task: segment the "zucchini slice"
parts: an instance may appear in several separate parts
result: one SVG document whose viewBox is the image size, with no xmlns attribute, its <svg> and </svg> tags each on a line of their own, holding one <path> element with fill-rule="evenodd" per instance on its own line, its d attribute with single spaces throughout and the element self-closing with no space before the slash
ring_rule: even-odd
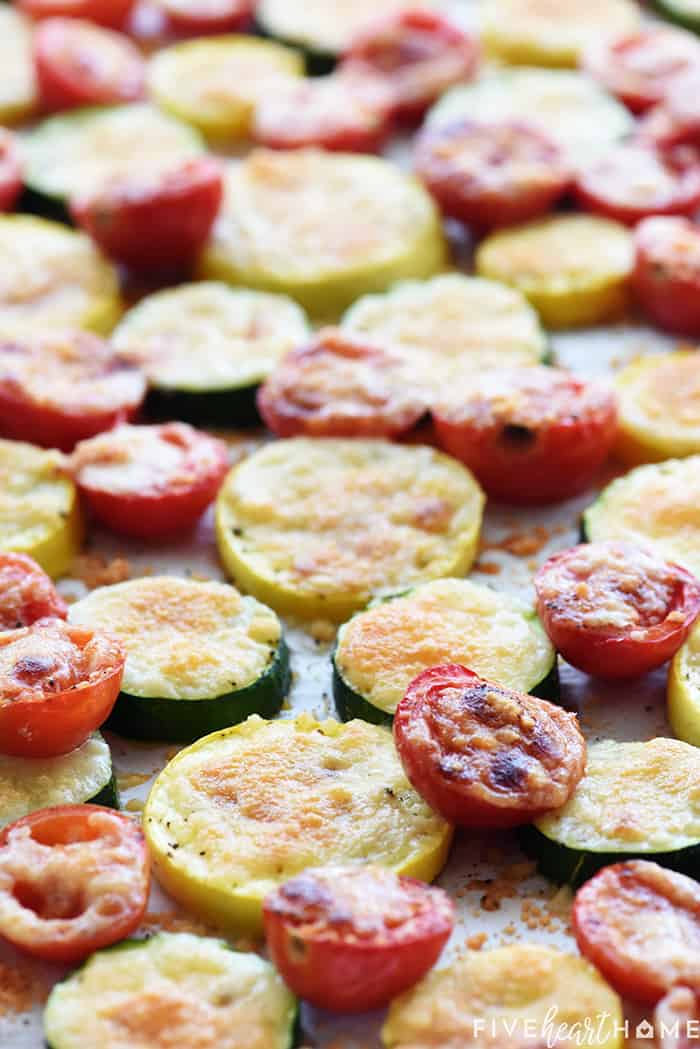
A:
<svg viewBox="0 0 700 1049">
<path fill-rule="evenodd" d="M 694 877 L 700 876 L 700 806 L 698 802 L 698 785 L 700 781 L 700 750 L 683 742 L 667 738 L 657 738 L 644 742 L 617 742 L 609 740 L 589 744 L 586 772 L 568 803 L 560 809 L 541 818 L 521 832 L 522 843 L 528 853 L 537 859 L 540 871 L 555 881 L 579 885 L 605 865 L 632 858 L 646 858 Z"/>
<path fill-rule="evenodd" d="M 523 293 L 537 311 L 546 328 L 557 329 L 593 325 L 616 317 L 623 313 L 628 301 L 628 285 L 634 265 L 634 246 L 630 231 L 618 223 L 598 217 L 578 214 L 554 216 L 492 234 L 483 241 L 476 254 L 476 268 L 480 275 L 514 286 Z"/>
<path fill-rule="evenodd" d="M 228 35 L 188 41 L 163 49 L 150 59 L 148 85 L 152 98 L 162 109 L 197 129 L 208 138 L 215 141 L 240 139 L 247 137 L 258 101 L 282 79 L 304 76 L 304 61 L 302 55 L 282 45 L 244 35 Z"/>
<path fill-rule="evenodd" d="M 79 747 L 68 754 L 48 759 L 22 758 L 3 755 L 0 764 L 0 828 L 36 810 L 59 805 L 69 805 L 87 803 L 100 804 L 115 808 L 119 808 L 116 784 L 111 761 L 110 748 L 99 733 L 95 733 Z"/>
<path fill-rule="evenodd" d="M 306 714 L 294 720 L 265 721 L 255 715 L 240 725 L 208 736 L 178 754 L 155 780 L 144 811 L 144 828 L 159 881 L 172 896 L 195 913 L 233 933 L 260 934 L 262 927 L 262 901 L 268 892 L 307 867 L 372 859 L 375 864 L 430 882 L 445 864 L 453 829 L 424 803 L 405 777 L 389 730 L 357 720 L 344 725 L 334 721 L 318 722 Z"/>
<path fill-rule="evenodd" d="M 696 624 L 686 641 L 673 658 L 669 671 L 667 690 L 667 709 L 668 719 L 673 731 L 678 738 L 700 748 L 700 624 Z"/>
<path fill-rule="evenodd" d="M 487 73 L 473 84 L 451 88 L 428 114 L 428 126 L 439 126 L 467 117 L 482 121 L 524 119 L 536 123 L 564 149 L 574 169 L 591 162 L 606 151 L 616 142 L 633 132 L 634 120 L 628 111 L 590 77 L 582 73 L 565 70 L 524 68 Z"/>
<path fill-rule="evenodd" d="M 388 161 L 375 157 L 304 150 L 281 152 L 255 150 L 243 161 L 229 165 L 224 204 L 209 245 L 201 259 L 200 276 L 292 296 L 317 319 L 333 320 L 362 294 L 384 290 L 397 279 L 430 277 L 446 264 L 447 250 L 437 207 L 422 186 Z"/>
<path fill-rule="evenodd" d="M 31 22 L 17 10 L 3 3 L 0 7 L 0 69 L 2 69 L 2 78 L 0 82 L 0 124 L 9 125 L 21 122 L 31 116 L 38 105 L 38 95 L 32 46 L 32 29 Z"/>
<path fill-rule="evenodd" d="M 435 1046 L 525 1045 L 531 1038 L 544 1044 L 560 1030 L 579 1032 L 584 1044 L 593 1045 L 598 1049 L 622 1049 L 624 1028 L 622 1001 L 587 960 L 542 945 L 515 944 L 483 952 L 467 951 L 448 967 L 430 973 L 416 986 L 393 1001 L 382 1031 L 384 1049 L 402 1049 Z"/>
<path fill-rule="evenodd" d="M 145 408 L 152 417 L 177 419 L 208 425 L 239 426 L 260 423 L 255 401 L 257 388 L 284 355 L 307 339 L 311 330 L 303 310 L 292 300 L 284 296 L 232 288 L 220 282 L 199 282 L 165 290 L 149 296 L 126 314 L 113 335 L 112 342 L 118 350 L 144 367 L 151 386 Z"/>
<path fill-rule="evenodd" d="M 92 629 L 100 629 L 122 642 L 127 654 L 121 692 L 108 723 L 110 728 L 123 735 L 138 739 L 189 742 L 215 730 L 238 723 L 253 713 L 274 716 L 280 709 L 290 683 L 289 656 L 277 615 L 251 597 L 244 597 L 228 584 L 162 576 L 142 578 L 97 589 L 69 608 L 70 623 Z"/>
<path fill-rule="evenodd" d="M 641 16 L 638 6 L 631 0 L 559 0 L 555 5 L 549 0 L 487 0 L 483 13 L 481 39 L 488 54 L 496 60 L 517 65 L 564 67 L 577 67 L 586 49 L 604 36 L 617 37 L 635 32 L 639 28 Z"/>
<path fill-rule="evenodd" d="M 470 472 L 456 461 L 426 446 L 407 446 L 376 440 L 298 438 L 276 441 L 258 450 L 229 473 L 217 499 L 216 524 L 220 555 L 229 574 L 246 590 L 284 614 L 341 621 L 363 608 L 374 595 L 435 578 L 464 575 L 474 563 L 485 497 Z"/>
<path fill-rule="evenodd" d="M 26 168 L 25 180 L 27 187 L 43 197 L 65 202 L 70 196 L 88 192 L 112 179 L 128 175 L 135 170 L 145 177 L 155 176 L 203 152 L 203 142 L 195 130 L 151 105 L 140 103 L 109 107 L 88 107 L 51 117 L 41 123 L 28 135 L 25 145 Z"/>
<path fill-rule="evenodd" d="M 616 457 L 631 465 L 661 461 L 671 458 L 681 458 L 700 453 L 700 359 L 695 350 L 638 357 L 616 375 L 615 384 L 618 400 L 618 434 L 615 449 Z"/>
<path fill-rule="evenodd" d="M 502 686 L 556 699 L 558 680 L 556 655 L 534 610 L 510 596 L 459 578 L 434 581 L 376 603 L 340 627 L 333 659 L 334 674 L 333 687 L 337 710 L 343 721 L 357 716 L 373 722 L 389 722 L 411 679 L 434 665 L 453 663 L 465 665 L 479 675 Z"/>
<path fill-rule="evenodd" d="M 235 951 L 225 941 L 183 933 L 159 933 L 146 941 L 129 940 L 94 954 L 83 967 L 53 988 L 44 1013 L 44 1030 L 49 1049 L 93 1049 L 97 1046 L 133 1045 L 139 1049 L 158 1049 L 167 1045 L 215 1049 L 225 1044 L 228 1049 L 292 1049 L 298 1007 L 295 999 L 271 964 L 254 954 Z"/>
<path fill-rule="evenodd" d="M 662 16 L 696 33 L 700 33 L 700 0 L 652 0 L 654 6 Z"/>
<path fill-rule="evenodd" d="M 59 328 L 75 327 L 89 329 L 104 334 L 109 333 L 121 314 L 122 308 L 117 270 L 102 257 L 85 235 L 75 232 L 56 222 L 21 214 L 2 214 L 0 218 L 0 266 L 4 275 L 0 293 L 0 328 L 3 332 L 41 328 L 53 331 Z"/>
<path fill-rule="evenodd" d="M 21 442 L 0 440 L 0 550 L 30 555 L 52 578 L 65 574 L 80 548 L 83 534 L 83 525 L 75 484 L 61 473 L 61 458 L 58 452 L 49 451 Z"/>
<path fill-rule="evenodd" d="M 596 501 L 584 513 L 582 519 L 582 534 L 584 541 L 619 539 L 653 548 L 660 556 L 684 566 L 696 575 L 700 575 L 700 522 L 697 509 L 700 504 L 700 454 L 683 459 L 676 459 L 640 466 L 614 481 L 603 490 Z"/>
</svg>

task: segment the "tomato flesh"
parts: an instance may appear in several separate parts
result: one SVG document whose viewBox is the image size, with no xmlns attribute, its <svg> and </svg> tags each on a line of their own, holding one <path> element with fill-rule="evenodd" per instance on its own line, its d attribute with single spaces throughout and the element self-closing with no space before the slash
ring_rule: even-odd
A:
<svg viewBox="0 0 700 1049">
<path fill-rule="evenodd" d="M 573 929 L 580 950 L 600 971 L 605 978 L 620 994 L 649 1005 L 655 1004 L 675 985 L 700 986 L 700 886 L 694 880 L 648 861 L 634 860 L 606 867 L 582 887 L 576 895 L 573 913 Z"/>
<path fill-rule="evenodd" d="M 393 724 L 394 740 L 407 777 L 430 806 L 452 823 L 469 828 L 506 828 L 529 822 L 542 813 L 565 804 L 585 771 L 586 746 L 574 715 L 550 703 L 483 680 L 463 666 L 450 664 L 425 670 L 412 681 L 397 708 Z"/>
<path fill-rule="evenodd" d="M 414 984 L 435 964 L 455 924 L 454 906 L 445 892 L 413 879 L 402 877 L 379 867 L 357 866 L 308 869 L 270 894 L 264 902 L 264 926 L 271 957 L 293 992 L 319 1007 L 346 1013 L 364 1012 L 387 1004 L 394 997 Z"/>
<path fill-rule="evenodd" d="M 553 368 L 534 366 L 529 368 L 505 369 L 472 376 L 461 386 L 445 392 L 432 411 L 439 443 L 445 450 L 470 468 L 491 497 L 507 502 L 529 504 L 553 502 L 575 496 L 588 487 L 609 454 L 616 432 L 616 403 L 612 394 L 603 388 Z"/>
<path fill-rule="evenodd" d="M 135 0 L 19 0 L 18 7 L 35 20 L 55 17 L 83 19 L 109 27 L 119 27 L 124 24 L 130 13 Z"/>
<path fill-rule="evenodd" d="M 145 912 L 150 882 L 150 868 L 144 835 L 134 820 L 113 810 L 91 804 L 42 809 L 7 826 L 0 833 L 0 935 L 18 948 L 40 959 L 74 965 L 95 951 L 126 938 L 139 926 Z"/>
<path fill-rule="evenodd" d="M 647 220 L 639 225 L 635 233 L 636 258 L 632 284 L 639 306 L 655 325 L 672 333 L 694 337 L 700 336 L 700 227 L 685 218 L 660 217 Z"/>
<path fill-rule="evenodd" d="M 18 149 L 14 136 L 8 131 L 0 128 L 0 211 L 7 211 L 12 210 L 20 194 L 22 187 L 22 175 Z"/>
<path fill-rule="evenodd" d="M 246 28 L 251 20 L 255 4 L 253 0 L 161 0 L 161 5 L 168 18 L 170 25 L 176 32 L 197 35 L 238 30 Z"/>
<path fill-rule="evenodd" d="M 41 619 L 66 619 L 68 610 L 66 604 L 57 591 L 51 579 L 33 559 L 25 555 L 16 553 L 0 553 L 0 631 L 15 630 L 29 626 Z"/>
</svg>

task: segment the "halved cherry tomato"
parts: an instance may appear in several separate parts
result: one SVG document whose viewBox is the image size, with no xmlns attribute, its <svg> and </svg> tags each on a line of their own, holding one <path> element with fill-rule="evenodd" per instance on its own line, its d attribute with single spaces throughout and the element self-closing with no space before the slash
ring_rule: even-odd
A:
<svg viewBox="0 0 700 1049">
<path fill-rule="evenodd" d="M 686 570 L 630 543 L 609 541 L 581 545 L 552 556 L 539 570 L 535 577 L 538 613 L 552 644 L 570 664 L 592 675 L 612 679 L 634 678 L 652 670 L 668 661 L 683 643 L 700 611 L 700 583 Z"/>
<path fill-rule="evenodd" d="M 324 77 L 282 80 L 271 88 L 256 107 L 252 136 L 259 143 L 273 149 L 293 149 L 317 146 L 328 150 L 350 152 L 377 152 L 389 133 L 393 94 L 384 81 L 377 77 L 338 72 Z"/>
<path fill-rule="evenodd" d="M 72 467 L 76 482 L 94 516 L 116 532 L 140 538 L 156 538 L 191 528 L 215 496 L 228 469 L 228 450 L 223 442 L 182 423 L 169 423 L 158 426 L 134 426 L 126 424 L 77 445 L 72 458 Z"/>
<path fill-rule="evenodd" d="M 575 184 L 575 194 L 584 208 L 629 225 L 636 225 L 639 221 L 654 215 L 690 215 L 700 207 L 700 153 L 691 146 L 679 146 L 663 150 L 652 148 L 643 144 L 625 143 L 608 152 L 599 160 L 580 174 Z"/>
<path fill-rule="evenodd" d="M 135 0 L 18 0 L 18 7 L 35 20 L 56 17 L 84 19 L 110 27 L 121 27 L 129 15 Z"/>
<path fill-rule="evenodd" d="M 693 337 L 700 336 L 700 227 L 686 218 L 650 218 L 640 224 L 635 233 L 636 259 L 632 284 L 640 309 L 659 327 L 670 332 Z"/>
<path fill-rule="evenodd" d="M 41 619 L 66 619 L 68 610 L 66 604 L 55 588 L 51 579 L 33 559 L 25 555 L 16 553 L 0 553 L 0 631 L 15 630 L 29 626 Z M 0 739 L 0 750 L 3 743 Z"/>
<path fill-rule="evenodd" d="M 653 1025 L 658 1049 L 696 1049 L 700 1024 L 700 990 L 696 991 L 680 986 L 671 989 L 659 1002 L 655 1009 Z"/>
<path fill-rule="evenodd" d="M 125 35 L 78 19 L 54 18 L 42 22 L 37 28 L 33 40 L 35 65 L 42 107 L 46 111 L 51 112 L 89 105 L 104 105 L 135 100 L 142 96 L 145 82 L 145 64 L 139 51 Z"/>
<path fill-rule="evenodd" d="M 28 627 L 0 634 L 0 753 L 29 758 L 47 758 L 67 753 L 79 746 L 107 719 L 119 694 L 126 657 L 121 645 L 101 634 L 69 627 L 60 619 L 43 619 Z"/>
<path fill-rule="evenodd" d="M 78 441 L 110 429 L 119 422 L 134 419 L 146 393 L 145 376 L 133 363 L 120 356 L 105 340 L 88 332 L 67 330 L 56 335 L 46 334 L 0 338 L 0 435 L 70 452 Z"/>
<path fill-rule="evenodd" d="M 478 229 L 488 229 L 522 222 L 548 212 L 566 190 L 572 177 L 559 146 L 538 129 L 521 120 L 481 123 L 471 120 L 462 120 L 425 132 L 418 140 L 414 168 L 446 214 Z"/>
<path fill-rule="evenodd" d="M 14 207 L 22 188 L 22 174 L 18 148 L 14 137 L 7 129 L 0 128 L 0 211 L 9 211 Z"/>
<path fill-rule="evenodd" d="M 70 204 L 71 215 L 79 226 L 86 230 L 105 254 L 135 270 L 172 270 L 190 266 L 205 243 L 220 207 L 223 195 L 222 164 L 213 157 L 199 157 L 185 163 L 168 173 L 149 178 L 135 170 L 133 176 L 118 179 L 87 195 L 74 198 Z"/>
<path fill-rule="evenodd" d="M 546 701 L 486 681 L 463 666 L 450 664 L 425 670 L 412 681 L 397 708 L 393 725 L 394 740 L 408 779 L 429 805 L 451 823 L 472 828 L 505 828 L 527 823 L 545 812 L 565 805 L 584 773 L 587 749 L 574 715 Z"/>
<path fill-rule="evenodd" d="M 468 377 L 463 385 L 443 393 L 441 402 L 432 408 L 439 443 L 450 454 L 464 462 L 475 474 L 490 496 L 503 501 L 528 504 L 553 502 L 571 497 L 586 489 L 609 454 L 616 432 L 616 404 L 613 394 L 599 385 L 581 380 L 563 371 L 548 366 L 498 370 Z"/>
<path fill-rule="evenodd" d="M 138 927 L 145 913 L 150 883 L 150 867 L 144 835 L 134 820 L 113 810 L 94 805 L 76 805 L 41 809 L 5 827 L 0 833 L 0 935 L 21 950 L 44 960 L 74 965 L 97 950 L 124 939 Z"/>
<path fill-rule="evenodd" d="M 258 392 L 258 409 L 267 426 L 279 436 L 286 437 L 302 434 L 311 436 L 392 437 L 412 429 L 426 412 L 426 401 L 412 387 L 406 364 L 393 355 L 334 328 L 327 328 L 319 332 L 310 344 L 293 351 L 282 360 Z"/>
<path fill-rule="evenodd" d="M 454 906 L 446 893 L 414 879 L 400 876 L 379 866 L 354 866 L 309 869 L 288 881 L 266 898 L 264 905 L 264 926 L 271 957 L 290 988 L 300 997 L 322 1008 L 350 1014 L 381 1007 L 422 978 L 437 960 L 455 924 Z"/>
<path fill-rule="evenodd" d="M 341 67 L 384 77 L 390 85 L 395 99 L 394 115 L 403 120 L 418 121 L 428 107 L 448 88 L 454 84 L 471 79 L 476 72 L 479 60 L 479 48 L 474 38 L 443 17 L 430 11 L 416 9 L 397 13 L 370 25 L 356 37 L 343 58 Z"/>
<path fill-rule="evenodd" d="M 161 7 L 165 12 L 173 29 L 178 33 L 197 35 L 238 30 L 246 28 L 251 20 L 256 0 L 160 0 Z"/>
<path fill-rule="evenodd" d="M 573 927 L 579 949 L 600 971 L 604 977 L 620 994 L 646 1004 L 656 1004 L 671 988 L 680 984 L 700 988 L 700 885 L 694 880 L 648 861 L 634 860 L 606 867 L 581 887 L 574 898 Z"/>
<path fill-rule="evenodd" d="M 663 100 L 674 83 L 688 70 L 700 67 L 700 43 L 694 34 L 675 27 L 649 25 L 631 34 L 604 40 L 597 43 L 584 54 L 583 68 L 636 113 L 641 113 Z"/>
<path fill-rule="evenodd" d="M 694 67 L 675 80 L 669 89 L 663 101 L 649 111 L 639 123 L 636 138 L 643 143 L 650 143 L 660 148 L 666 148 L 678 145 L 691 145 L 700 148 L 700 68 Z"/>
</svg>

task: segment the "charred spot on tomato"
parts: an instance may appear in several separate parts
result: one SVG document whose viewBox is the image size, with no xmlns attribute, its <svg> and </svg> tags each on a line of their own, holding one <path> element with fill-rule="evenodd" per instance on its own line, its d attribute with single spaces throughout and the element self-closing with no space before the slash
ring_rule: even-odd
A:
<svg viewBox="0 0 700 1049">
<path fill-rule="evenodd" d="M 521 450 L 526 450 L 530 449 L 537 439 L 537 432 L 531 428 L 520 424 L 510 423 L 503 426 L 501 432 L 501 441 L 510 448 Z"/>
<path fill-rule="evenodd" d="M 494 757 L 491 768 L 491 781 L 499 788 L 519 790 L 527 779 L 528 771 L 528 763 L 515 751 L 511 752 L 502 750 Z"/>
</svg>

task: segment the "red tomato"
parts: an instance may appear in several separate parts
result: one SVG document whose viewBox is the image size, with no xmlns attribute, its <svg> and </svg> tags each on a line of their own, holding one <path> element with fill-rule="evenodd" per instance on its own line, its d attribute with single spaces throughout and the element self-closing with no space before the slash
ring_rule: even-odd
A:
<svg viewBox="0 0 700 1049">
<path fill-rule="evenodd" d="M 377 152 L 390 132 L 390 113 L 394 96 L 381 78 L 340 72 L 322 77 L 283 81 L 271 88 L 256 107 L 252 136 L 259 144 L 276 149 L 293 149 L 317 146 L 329 150 L 351 152 Z"/>
<path fill-rule="evenodd" d="M 658 1004 L 654 1013 L 654 1027 L 658 1049 L 697 1049 L 697 1033 L 700 1028 L 700 992 L 696 993 L 688 987 L 674 987 Z"/>
<path fill-rule="evenodd" d="M 393 725 L 394 740 L 408 779 L 429 805 L 450 822 L 469 828 L 506 828 L 529 822 L 546 811 L 562 806 L 570 798 L 585 769 L 586 747 L 574 714 L 543 700 L 485 681 L 461 665 L 443 665 L 422 672 L 412 681 L 397 708 Z"/>
<path fill-rule="evenodd" d="M 22 174 L 18 148 L 14 137 L 7 129 L 0 128 L 0 211 L 8 211 L 13 208 L 20 194 L 22 187 Z"/>
<path fill-rule="evenodd" d="M 391 86 L 395 101 L 394 115 L 404 120 L 417 121 L 437 98 L 453 84 L 471 79 L 476 72 L 479 60 L 479 50 L 476 41 L 448 20 L 435 13 L 419 9 L 397 13 L 369 26 L 357 36 L 343 58 L 341 67 L 384 77 Z"/>
<path fill-rule="evenodd" d="M 600 971 L 604 977 L 620 994 L 646 1004 L 655 1004 L 675 985 L 686 984 L 696 988 L 700 986 L 700 885 L 694 880 L 648 861 L 634 860 L 605 867 L 576 893 L 573 912 L 573 927 L 579 949 Z"/>
<path fill-rule="evenodd" d="M 144 89 L 145 65 L 141 54 L 126 36 L 86 21 L 64 18 L 52 18 L 40 24 L 34 35 L 34 60 L 43 110 L 50 112 L 90 105 L 101 105 L 131 101 L 141 97 Z"/>
<path fill-rule="evenodd" d="M 684 73 L 700 66 L 700 43 L 692 33 L 674 27 L 649 25 L 632 34 L 603 40 L 589 49 L 583 59 L 583 68 L 636 113 L 641 113 L 664 99 L 669 90 Z"/>
<path fill-rule="evenodd" d="M 15 630 L 31 625 L 38 620 L 48 618 L 67 619 L 67 606 L 56 590 L 51 579 L 33 559 L 25 555 L 16 553 L 0 553 L 0 631 Z"/>
<path fill-rule="evenodd" d="M 667 331 L 692 337 L 700 336 L 700 227 L 684 218 L 651 218 L 640 224 L 635 233 L 636 259 L 633 280 L 633 288 L 640 307 L 654 324 Z"/>
<path fill-rule="evenodd" d="M 522 121 L 480 123 L 470 120 L 461 121 L 425 132 L 418 141 L 415 158 L 415 170 L 446 214 L 478 229 L 486 229 L 523 222 L 548 212 L 566 190 L 572 178 L 559 146 L 539 130 Z"/>
<path fill-rule="evenodd" d="M 291 879 L 269 895 L 264 902 L 264 926 L 271 958 L 294 993 L 319 1007 L 345 1013 L 363 1012 L 386 1005 L 391 999 L 419 981 L 436 962 L 454 926 L 455 916 L 452 902 L 444 891 L 376 866 L 357 866 L 310 869 Z"/>
<path fill-rule="evenodd" d="M 228 468 L 228 450 L 223 442 L 182 423 L 169 423 L 159 426 L 134 426 L 126 424 L 77 445 L 72 458 L 72 467 L 76 482 L 94 516 L 104 524 L 118 533 L 141 538 L 156 538 L 191 528 L 215 496 Z"/>
<path fill-rule="evenodd" d="M 659 147 L 664 148 L 680 145 L 689 145 L 700 146 L 700 68 L 694 67 L 675 80 L 669 89 L 663 101 L 648 112 L 638 124 L 637 139 L 643 142 L 650 142 Z"/>
<path fill-rule="evenodd" d="M 570 664 L 592 675 L 612 679 L 634 678 L 659 667 L 670 659 L 685 640 L 700 610 L 700 583 L 686 570 L 634 545 L 618 541 L 609 541 L 578 546 L 551 557 L 535 575 L 538 614 L 553 645 Z"/>
<path fill-rule="evenodd" d="M 70 452 L 78 441 L 110 429 L 119 422 L 135 418 L 146 392 L 146 378 L 135 365 L 121 356 L 103 339 L 85 331 L 65 331 L 57 335 L 39 334 L 0 339 L 0 435 Z"/>
<path fill-rule="evenodd" d="M 20 949 L 38 958 L 73 965 L 100 949 L 126 938 L 139 926 L 145 912 L 150 882 L 150 866 L 143 832 L 134 820 L 113 810 L 94 805 L 69 805 L 39 810 L 0 830 L 0 935 Z"/>
<path fill-rule="evenodd" d="M 579 175 L 575 185 L 575 194 L 584 208 L 630 225 L 635 225 L 645 218 L 655 215 L 682 215 L 694 213 L 700 206 L 700 153 L 689 145 L 660 150 L 641 144 L 627 143 L 616 147 Z"/>
<path fill-rule="evenodd" d="M 54 17 L 64 17 L 88 20 L 109 27 L 119 27 L 123 25 L 130 13 L 134 0 L 18 0 L 18 7 L 35 20 Z"/>
<path fill-rule="evenodd" d="M 289 353 L 279 364 L 258 392 L 258 407 L 265 424 L 277 435 L 287 437 L 303 434 L 310 436 L 393 437 L 412 429 L 426 412 L 426 402 L 412 388 L 405 364 L 393 355 L 334 328 L 327 328 L 319 332 L 310 344 Z"/>
<path fill-rule="evenodd" d="M 246 28 L 251 20 L 256 0 L 160 0 L 162 8 L 165 12 L 173 29 L 179 33 L 198 35 L 236 30 Z"/>
<path fill-rule="evenodd" d="M 0 634 L 0 752 L 26 758 L 47 758 L 67 753 L 79 746 L 107 719 L 119 694 L 126 656 L 120 644 L 102 635 L 69 627 L 60 619 L 43 619 L 28 627 Z"/>
<path fill-rule="evenodd" d="M 574 496 L 587 488 L 609 454 L 616 432 L 616 401 L 608 390 L 554 368 L 535 366 L 492 371 L 471 377 L 463 386 L 444 393 L 442 401 L 432 409 L 439 444 L 450 454 L 464 462 L 473 472 L 491 497 L 508 502 L 529 504 L 553 502 Z"/>
<path fill-rule="evenodd" d="M 88 195 L 72 199 L 70 206 L 71 214 L 76 223 L 90 234 L 102 251 L 116 260 L 136 270 L 175 269 L 190 266 L 205 243 L 220 207 L 223 195 L 222 163 L 212 157 L 204 156 L 189 161 L 172 171 L 150 179 L 136 171 L 133 176 L 117 180 Z"/>
</svg>

